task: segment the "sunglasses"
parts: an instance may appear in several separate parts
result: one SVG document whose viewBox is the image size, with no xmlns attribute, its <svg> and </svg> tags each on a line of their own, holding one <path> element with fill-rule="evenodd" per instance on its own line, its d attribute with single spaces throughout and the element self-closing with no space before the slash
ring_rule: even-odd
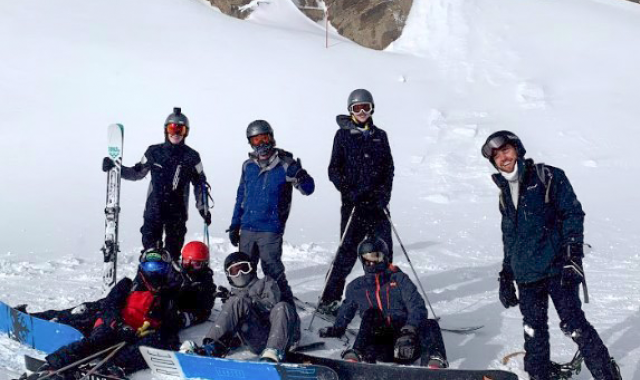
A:
<svg viewBox="0 0 640 380">
<path fill-rule="evenodd" d="M 252 146 L 258 146 L 264 144 L 268 144 L 271 142 L 271 138 L 269 134 L 261 134 L 250 137 L 249 141 Z"/>
<path fill-rule="evenodd" d="M 385 255 L 381 252 L 369 252 L 361 255 L 363 259 L 367 261 L 379 263 L 383 261 Z"/>
<path fill-rule="evenodd" d="M 165 128 L 168 135 L 172 136 L 173 135 L 185 136 L 187 133 L 188 129 L 185 125 L 181 124 L 172 123 L 168 124 L 167 124 Z"/>
<path fill-rule="evenodd" d="M 182 264 L 183 269 L 188 270 L 197 270 L 195 271 L 201 270 L 207 267 L 209 262 L 205 261 L 193 260 L 184 260 L 183 259 Z"/>
<path fill-rule="evenodd" d="M 363 112 L 367 114 L 371 113 L 373 107 L 372 103 L 358 103 L 351 105 L 350 110 L 351 113 L 356 114 Z"/>
<path fill-rule="evenodd" d="M 239 262 L 232 265 L 227 268 L 227 272 L 229 276 L 234 278 L 237 277 L 242 274 L 248 274 L 251 272 L 252 268 L 251 263 L 247 262 Z"/>
</svg>

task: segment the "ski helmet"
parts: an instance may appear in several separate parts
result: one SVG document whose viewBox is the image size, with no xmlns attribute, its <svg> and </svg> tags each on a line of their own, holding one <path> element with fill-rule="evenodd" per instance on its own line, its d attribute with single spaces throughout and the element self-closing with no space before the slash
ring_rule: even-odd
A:
<svg viewBox="0 0 640 380">
<path fill-rule="evenodd" d="M 255 120 L 248 125 L 246 133 L 246 136 L 250 144 L 258 156 L 269 156 L 275 145 L 274 132 L 272 128 L 268 122 L 264 120 Z M 268 135 L 268 139 L 262 139 L 258 138 L 254 140 L 255 136 Z"/>
<path fill-rule="evenodd" d="M 167 251 L 163 251 L 154 248 L 146 250 L 143 254 L 139 266 L 139 272 L 146 284 L 154 290 L 157 290 L 168 282 L 168 278 L 171 271 L 171 262 L 170 255 Z"/>
<path fill-rule="evenodd" d="M 164 124 L 165 130 L 165 134 L 167 134 L 167 127 L 170 125 L 182 126 L 186 129 L 185 133 L 182 137 L 187 137 L 189 130 L 189 121 L 187 117 L 182 112 L 180 107 L 174 107 L 173 112 L 166 119 Z"/>
<path fill-rule="evenodd" d="M 371 103 L 371 114 L 373 114 L 375 107 L 375 105 L 372 94 L 368 90 L 364 89 L 356 89 L 349 94 L 348 101 L 348 106 L 347 108 L 350 113 L 352 112 L 352 107 L 354 104 L 367 103 Z"/>
<path fill-rule="evenodd" d="M 209 266 L 209 262 L 210 256 L 209 249 L 203 242 L 197 241 L 192 241 L 185 245 L 182 251 L 182 260 L 181 265 L 184 270 L 189 271 L 195 271 L 203 269 Z"/>
<path fill-rule="evenodd" d="M 526 151 L 519 137 L 512 132 L 506 130 L 502 130 L 491 134 L 483 145 L 481 151 L 483 156 L 487 158 L 495 167 L 495 163 L 493 157 L 494 150 L 502 147 L 507 144 L 513 145 L 517 151 L 518 158 L 524 158 Z"/>
<path fill-rule="evenodd" d="M 383 271 L 389 266 L 389 250 L 385 241 L 378 237 L 372 237 L 366 236 L 360 243 L 357 248 L 358 255 L 362 263 L 365 273 L 374 273 Z"/>
<path fill-rule="evenodd" d="M 251 262 L 250 256 L 243 252 L 234 252 L 227 256 L 224 262 L 225 273 L 230 284 L 235 287 L 239 288 L 243 288 L 250 284 L 257 276 L 255 264 Z"/>
</svg>

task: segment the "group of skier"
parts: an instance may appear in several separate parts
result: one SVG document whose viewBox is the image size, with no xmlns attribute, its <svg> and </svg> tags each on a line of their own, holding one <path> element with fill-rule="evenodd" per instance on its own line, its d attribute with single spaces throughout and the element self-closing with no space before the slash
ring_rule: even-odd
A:
<svg viewBox="0 0 640 380">
<path fill-rule="evenodd" d="M 240 248 L 225 259 L 224 269 L 232 291 L 217 291 L 208 265 L 209 253 L 206 245 L 192 241 L 181 250 L 186 230 L 189 183 L 193 185 L 198 209 L 206 224 L 211 224 L 211 215 L 204 204 L 208 187 L 199 154 L 185 144 L 190 122 L 178 107 L 165 121 L 165 143 L 149 147 L 141 161 L 131 168 L 122 166 L 123 179 L 138 180 L 152 172 L 141 231 L 144 250 L 135 280 L 122 279 L 105 299 L 76 308 L 41 316 L 77 326 L 87 337 L 46 357 L 48 370 L 60 368 L 92 350 L 97 351 L 121 341 L 130 342 L 111 359 L 111 373 L 129 373 L 145 366 L 136 348 L 141 344 L 177 350 L 179 329 L 208 319 L 216 295 L 227 301 L 200 345 L 187 340 L 181 350 L 209 356 L 224 357 L 239 341 L 266 361 L 282 361 L 300 338 L 300 321 L 281 257 L 284 230 L 291 205 L 293 187 L 305 196 L 314 193 L 315 181 L 291 153 L 276 147 L 273 128 L 264 120 L 251 121 L 245 134 L 253 150 L 244 163 L 228 233 L 231 244 Z M 395 170 L 387 134 L 373 123 L 375 104 L 369 90 L 357 89 L 348 96 L 348 115 L 339 115 L 328 176 L 341 195 L 341 243 L 327 275 L 317 311 L 337 316 L 334 325 L 318 330 L 321 337 L 341 337 L 357 312 L 362 321 L 353 347 L 343 353 L 343 360 L 366 362 L 389 361 L 407 364 L 420 359 L 420 365 L 432 368 L 448 368 L 447 356 L 438 322 L 429 318 L 424 300 L 409 277 L 394 265 L 389 204 Z M 547 321 L 548 301 L 551 297 L 560 317 L 562 330 L 576 342 L 595 379 L 621 379 L 618 367 L 582 310 L 578 287 L 585 281 L 582 264 L 584 212 L 563 170 L 525 159 L 525 148 L 515 133 L 501 130 L 488 137 L 481 152 L 499 172 L 492 177 L 500 189 L 504 258 L 499 278 L 499 299 L 506 308 L 519 305 L 523 316 L 525 347 L 525 369 L 533 380 L 553 379 Z M 348 284 L 342 303 L 346 279 L 359 258 L 365 273 Z M 116 164 L 106 157 L 102 167 L 106 172 Z M 265 277 L 258 279 L 257 264 L 261 265 Z"/>
</svg>

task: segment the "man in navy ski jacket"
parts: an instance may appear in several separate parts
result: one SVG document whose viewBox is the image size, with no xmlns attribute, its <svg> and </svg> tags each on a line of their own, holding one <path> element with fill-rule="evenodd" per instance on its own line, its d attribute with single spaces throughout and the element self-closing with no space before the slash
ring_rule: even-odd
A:
<svg viewBox="0 0 640 380">
<path fill-rule="evenodd" d="M 533 380 L 544 380 L 555 377 L 555 368 L 551 364 L 548 326 L 547 322 L 550 297 L 558 314 L 562 331 L 576 342 L 587 366 L 595 379 L 602 380 L 620 379 L 619 369 L 595 329 L 587 320 L 581 306 L 579 287 L 583 284 L 587 301 L 586 286 L 582 264 L 584 237 L 584 212 L 565 173 L 560 169 L 542 164 L 534 164 L 533 160 L 524 158 L 526 151 L 519 137 L 508 131 L 499 131 L 488 137 L 481 152 L 499 172 L 491 176 L 500 190 L 499 207 L 502 218 L 502 227 L 504 251 L 502 270 L 499 275 L 499 298 L 505 308 L 519 305 L 523 316 L 525 347 L 525 369 Z M 518 287 L 519 299 L 514 284 L 514 280 Z"/>
<path fill-rule="evenodd" d="M 301 165 L 300 159 L 294 160 L 292 154 L 276 147 L 273 130 L 269 123 L 263 120 L 254 120 L 247 128 L 246 136 L 254 151 L 249 154 L 249 159 L 243 163 L 240 182 L 238 187 L 235 206 L 231 224 L 228 230 L 231 243 L 235 246 L 239 246 L 241 251 L 250 255 L 254 266 L 261 260 L 263 272 L 277 282 L 283 295 L 284 300 L 293 303 L 293 295 L 286 279 L 284 266 L 281 259 L 282 251 L 283 235 L 291 207 L 293 187 L 304 195 L 311 195 L 315 189 L 315 183 L 313 179 Z"/>
</svg>

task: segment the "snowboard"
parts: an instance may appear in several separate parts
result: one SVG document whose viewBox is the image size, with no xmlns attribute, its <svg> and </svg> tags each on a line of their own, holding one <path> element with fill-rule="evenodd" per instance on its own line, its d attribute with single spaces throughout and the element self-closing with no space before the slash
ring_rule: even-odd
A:
<svg viewBox="0 0 640 380">
<path fill-rule="evenodd" d="M 165 375 L 183 378 L 195 378 L 217 380 L 255 379 L 266 380 L 339 380 L 337 373 L 332 369 L 320 365 L 277 363 L 270 363 L 253 361 L 208 357 L 163 350 L 142 346 L 140 350 L 146 362 L 154 373 L 160 375 Z"/>
<path fill-rule="evenodd" d="M 334 370 L 338 375 L 341 380 L 386 380 L 390 379 L 413 380 L 518 380 L 517 375 L 508 371 L 491 369 L 481 370 L 453 369 L 431 369 L 424 367 L 389 364 L 377 364 L 350 362 L 338 359 L 322 358 L 300 353 L 293 352 L 288 357 L 289 360 L 296 363 L 308 363 L 316 365 L 325 366 Z"/>
<path fill-rule="evenodd" d="M 119 251 L 118 236 L 118 227 L 120 208 L 120 198 L 121 176 L 123 145 L 124 128 L 122 124 L 112 124 L 108 126 L 108 156 L 114 161 L 115 166 L 107 172 L 107 183 L 105 217 L 105 234 L 104 243 L 102 250 L 104 256 L 103 279 L 103 287 L 106 292 L 114 286 L 116 281 L 117 255 Z"/>
<path fill-rule="evenodd" d="M 81 339 L 84 337 L 82 333 L 70 326 L 36 318 L 26 313 L 14 309 L 0 300 L 0 331 L 7 333 L 9 337 L 25 345 L 49 354 L 66 345 Z"/>
</svg>

